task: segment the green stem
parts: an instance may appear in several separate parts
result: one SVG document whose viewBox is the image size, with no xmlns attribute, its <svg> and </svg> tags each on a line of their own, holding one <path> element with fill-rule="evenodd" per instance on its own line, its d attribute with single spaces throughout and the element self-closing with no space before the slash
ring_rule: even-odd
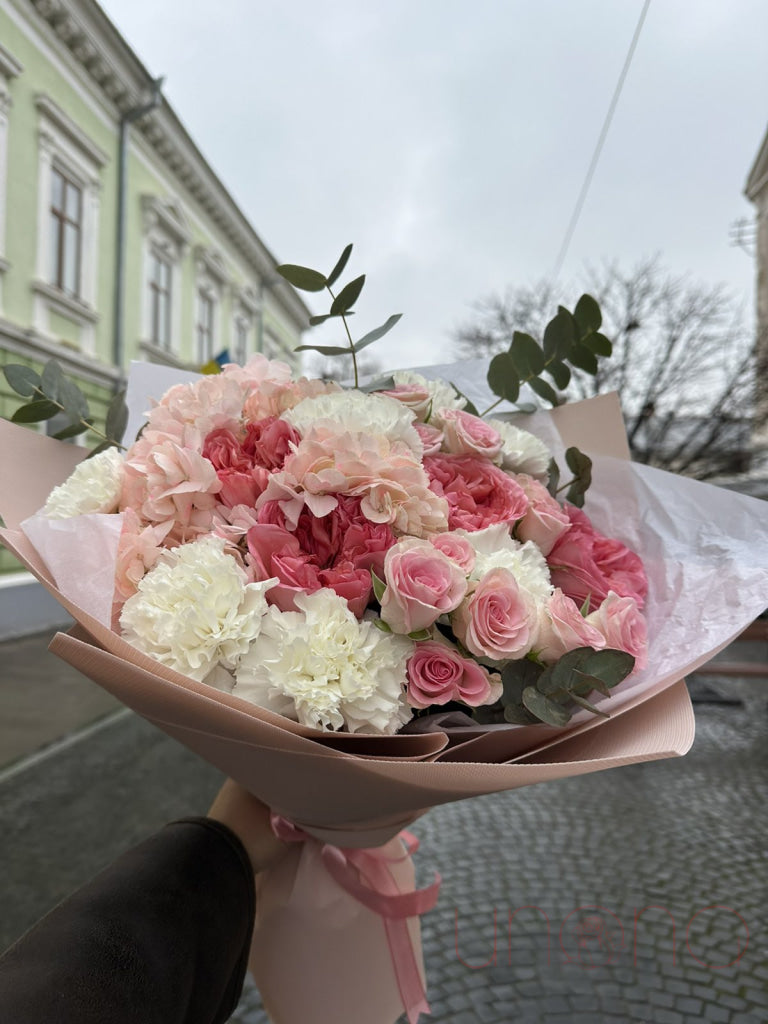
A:
<svg viewBox="0 0 768 1024">
<path fill-rule="evenodd" d="M 480 418 L 484 417 L 491 411 L 499 405 L 505 399 L 499 398 L 494 402 L 487 408 L 481 413 L 479 414 Z"/>
<path fill-rule="evenodd" d="M 108 442 L 122 451 L 127 451 L 127 448 L 115 440 L 109 437 L 103 432 L 99 430 L 80 416 L 76 422 L 86 427 L 88 431 L 94 434 L 103 441 Z M 69 414 L 64 406 L 57 401 L 50 398 L 37 388 L 36 390 L 42 400 L 50 401 L 59 408 L 60 411 Z"/>
<path fill-rule="evenodd" d="M 353 365 L 354 379 L 354 387 L 358 388 L 359 384 L 358 369 L 354 344 L 348 325 L 346 315 L 341 313 L 341 318 L 348 338 Z M 327 289 L 331 295 L 332 299 L 336 298 L 330 286 L 326 285 Z"/>
</svg>

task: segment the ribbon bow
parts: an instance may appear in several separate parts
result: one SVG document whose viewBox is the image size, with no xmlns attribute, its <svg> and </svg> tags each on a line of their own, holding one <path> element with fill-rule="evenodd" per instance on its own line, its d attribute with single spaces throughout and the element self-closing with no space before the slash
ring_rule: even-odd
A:
<svg viewBox="0 0 768 1024">
<path fill-rule="evenodd" d="M 430 1012 L 406 918 L 420 915 L 435 907 L 442 878 L 436 873 L 434 882 L 425 889 L 401 892 L 387 864 L 403 861 L 419 847 L 419 840 L 411 833 L 404 830 L 398 834 L 407 851 L 400 857 L 387 855 L 375 848 L 361 849 L 340 848 L 321 842 L 321 858 L 327 871 L 339 886 L 364 906 L 381 917 L 384 925 L 400 996 L 410 1024 L 417 1024 L 419 1014 Z M 275 835 L 283 842 L 319 841 L 274 811 L 271 815 L 271 826 Z"/>
</svg>

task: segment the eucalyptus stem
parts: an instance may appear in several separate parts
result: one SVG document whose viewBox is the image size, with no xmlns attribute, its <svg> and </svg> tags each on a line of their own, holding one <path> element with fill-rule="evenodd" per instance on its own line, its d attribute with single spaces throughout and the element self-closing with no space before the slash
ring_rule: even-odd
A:
<svg viewBox="0 0 768 1024">
<path fill-rule="evenodd" d="M 104 442 L 108 442 L 122 451 L 127 451 L 127 448 L 114 439 L 109 437 L 86 420 L 79 416 L 76 422 L 86 427 L 88 431 L 94 434 Z M 67 409 L 59 402 L 46 396 L 43 392 L 36 388 L 35 390 L 42 400 L 48 401 L 57 406 L 59 410 L 68 414 Z"/>
<path fill-rule="evenodd" d="M 494 402 L 481 413 L 478 415 L 482 418 L 499 405 L 505 399 L 499 398 Z"/>
<path fill-rule="evenodd" d="M 346 315 L 342 312 L 341 317 L 348 338 L 353 365 L 354 379 L 354 386 L 357 390 L 359 384 L 358 369 L 354 344 L 348 325 Z M 330 286 L 326 284 L 326 287 L 330 294 L 334 301 L 336 296 L 335 296 Z"/>
</svg>

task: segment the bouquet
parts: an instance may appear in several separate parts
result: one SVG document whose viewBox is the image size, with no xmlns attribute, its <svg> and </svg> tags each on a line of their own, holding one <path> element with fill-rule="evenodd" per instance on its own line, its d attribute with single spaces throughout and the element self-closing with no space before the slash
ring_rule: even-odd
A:
<svg viewBox="0 0 768 1024">
<path fill-rule="evenodd" d="M 753 502 L 735 496 L 743 545 L 729 535 L 728 512 L 701 495 L 715 490 L 625 463 L 618 406 L 605 399 L 552 410 L 549 448 L 532 433 L 502 419 L 483 419 L 466 396 L 449 383 L 406 372 L 364 390 L 291 377 L 287 367 L 256 356 L 248 365 L 172 387 L 150 411 L 141 435 L 122 456 L 109 442 L 93 457 L 3 423 L 3 539 L 79 622 L 72 635 L 56 637 L 52 649 L 275 808 L 298 847 L 261 883 L 254 963 L 267 1008 L 276 1021 L 356 1021 L 365 997 L 368 1020 L 391 1020 L 404 1005 L 414 1021 L 424 1004 L 415 916 L 436 894 L 414 894 L 410 865 L 396 836 L 402 826 L 436 803 L 637 761 L 684 753 L 694 736 L 682 675 L 731 639 L 765 605 L 767 585 L 754 537 L 766 527 Z M 543 371 L 564 388 L 569 364 L 591 368 L 606 347 L 594 301 L 584 296 L 572 314 L 560 309 L 540 344 L 523 334 L 492 364 L 487 379 L 498 403 L 518 401 L 521 383 L 559 402 Z M 46 380 L 5 370 L 21 394 L 59 409 L 68 394 L 50 368 Z M 668 526 L 670 500 L 684 521 L 711 509 L 707 560 Z M 329 276 L 289 265 L 282 272 L 298 287 L 332 287 L 350 247 Z M 363 286 L 359 277 L 334 296 L 329 316 L 346 321 Z M 313 971 L 311 1006 L 290 979 L 297 957 Z M 704 580 L 718 581 L 717 615 L 696 616 Z M 394 325 L 391 320 L 347 349 L 353 355 Z M 582 508 L 594 472 L 594 517 Z M 557 458 L 565 461 L 572 478 L 561 488 Z M 589 439 L 591 459 L 577 445 Z"/>
</svg>

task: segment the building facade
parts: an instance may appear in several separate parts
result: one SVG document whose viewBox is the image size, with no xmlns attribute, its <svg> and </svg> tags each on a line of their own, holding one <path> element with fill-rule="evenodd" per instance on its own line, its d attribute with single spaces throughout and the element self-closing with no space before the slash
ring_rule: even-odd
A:
<svg viewBox="0 0 768 1024">
<path fill-rule="evenodd" d="M 226 349 L 233 361 L 243 361 L 256 351 L 296 365 L 295 350 L 310 313 L 296 292 L 274 272 L 277 262 L 190 137 L 146 68 L 94 0 L 0 0 L 0 363 L 24 363 L 38 369 L 53 355 L 86 394 L 98 421 L 134 358 L 195 369 Z M 19 403 L 0 376 L 0 415 L 10 416 Z M 19 569 L 3 551 L 0 572 Z"/>
<path fill-rule="evenodd" d="M 756 363 L 756 384 L 753 441 L 754 445 L 756 470 L 763 477 L 768 479 L 768 133 L 766 133 L 746 183 L 745 194 L 756 207 L 757 242 L 756 255 L 757 272 L 756 287 L 756 307 L 758 344 Z"/>
</svg>

